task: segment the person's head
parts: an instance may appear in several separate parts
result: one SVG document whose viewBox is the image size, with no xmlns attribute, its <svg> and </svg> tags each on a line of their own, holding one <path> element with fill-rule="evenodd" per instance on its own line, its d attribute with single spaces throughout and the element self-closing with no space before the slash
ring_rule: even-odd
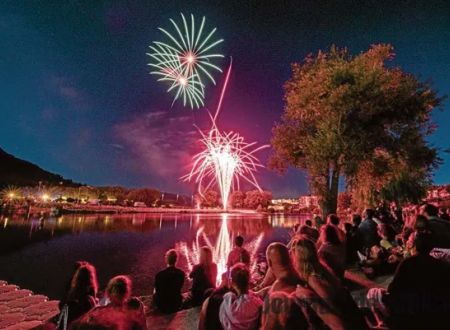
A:
<svg viewBox="0 0 450 330">
<path fill-rule="evenodd" d="M 308 220 L 305 221 L 305 225 L 309 227 L 312 227 L 312 221 L 308 219 Z"/>
<path fill-rule="evenodd" d="M 212 250 L 207 246 L 203 246 L 200 250 L 200 264 L 208 266 L 212 264 L 213 262 L 213 257 Z"/>
<path fill-rule="evenodd" d="M 178 258 L 178 254 L 176 250 L 175 249 L 171 249 L 167 251 L 165 255 L 166 264 L 170 266 L 175 266 Z"/>
<path fill-rule="evenodd" d="M 288 248 L 284 244 L 277 242 L 269 244 L 266 250 L 266 258 L 268 265 L 272 270 L 275 276 L 277 271 L 285 270 L 292 267 L 292 265 Z"/>
<path fill-rule="evenodd" d="M 430 233 L 416 232 L 413 243 L 413 254 L 426 255 L 430 253 L 434 246 L 433 245 L 432 236 Z"/>
<path fill-rule="evenodd" d="M 396 234 L 393 228 L 389 225 L 382 223 L 377 226 L 378 234 L 381 237 L 385 240 L 392 242 L 395 240 L 395 234 Z"/>
<path fill-rule="evenodd" d="M 364 214 L 367 219 L 372 219 L 375 215 L 375 211 L 373 209 L 367 208 L 366 210 L 365 208 Z"/>
<path fill-rule="evenodd" d="M 322 241 L 327 242 L 333 245 L 338 245 L 341 243 L 340 242 L 336 228 L 332 225 L 330 224 L 328 224 L 324 226 L 322 231 L 321 233 L 322 237 Z"/>
<path fill-rule="evenodd" d="M 98 289 L 98 285 L 95 267 L 87 262 L 83 262 L 76 270 L 72 278 L 69 291 L 68 298 L 71 299 L 77 299 L 83 296 L 88 295 L 96 296 Z"/>
<path fill-rule="evenodd" d="M 347 222 L 345 222 L 344 225 L 344 229 L 347 234 L 351 232 L 353 229 L 353 227 L 351 223 Z"/>
<path fill-rule="evenodd" d="M 353 214 L 352 217 L 352 224 L 357 227 L 358 226 L 361 224 L 362 220 L 361 216 L 358 214 Z"/>
<path fill-rule="evenodd" d="M 422 231 L 426 231 L 428 230 L 428 226 L 429 224 L 427 219 L 426 216 L 422 215 L 417 215 L 414 224 L 414 230 L 422 232 Z"/>
<path fill-rule="evenodd" d="M 242 236 L 238 235 L 239 236 L 236 236 L 234 240 L 234 244 L 238 247 L 242 247 L 244 242 L 244 238 Z"/>
<path fill-rule="evenodd" d="M 298 238 L 294 243 L 292 247 L 293 255 L 293 261 L 295 269 L 297 270 L 301 277 L 306 279 L 320 267 L 320 264 L 315 244 L 310 240 L 306 238 Z"/>
<path fill-rule="evenodd" d="M 327 224 L 331 224 L 335 226 L 338 226 L 340 221 L 337 215 L 335 214 L 329 214 L 327 217 Z"/>
<path fill-rule="evenodd" d="M 108 284 L 106 289 L 106 293 L 109 299 L 113 305 L 120 306 L 127 302 L 131 295 L 132 283 L 131 279 L 127 276 L 123 275 L 119 275 L 111 279 Z"/>
<path fill-rule="evenodd" d="M 250 279 L 250 274 L 248 268 L 242 263 L 236 263 L 231 269 L 230 275 L 231 279 L 231 285 L 239 294 L 243 294 L 248 292 L 248 290 Z"/>
<path fill-rule="evenodd" d="M 433 217 L 437 217 L 439 211 L 437 207 L 431 204 L 425 204 L 422 208 L 422 213 L 424 216 L 428 218 Z"/>
</svg>

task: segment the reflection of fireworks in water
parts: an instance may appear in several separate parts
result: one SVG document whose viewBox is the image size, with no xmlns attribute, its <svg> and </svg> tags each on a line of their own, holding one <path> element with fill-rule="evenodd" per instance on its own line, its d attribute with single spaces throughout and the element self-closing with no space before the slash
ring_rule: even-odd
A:
<svg viewBox="0 0 450 330">
<path fill-rule="evenodd" d="M 181 242 L 177 244 L 177 248 L 186 259 L 189 272 L 191 271 L 194 265 L 199 263 L 200 251 L 201 247 L 205 245 L 209 247 L 213 252 L 213 260 L 217 265 L 218 271 L 216 283 L 218 286 L 221 282 L 222 275 L 227 271 L 227 261 L 228 255 L 232 248 L 232 243 L 234 240 L 234 235 L 229 233 L 228 228 L 228 218 L 226 214 L 222 214 L 222 221 L 220 230 L 215 244 L 213 245 L 209 238 L 204 232 L 202 227 L 197 230 L 196 237 L 190 248 L 186 242 Z M 244 246 L 249 251 L 251 259 L 250 273 L 254 273 L 257 265 L 256 255 L 263 238 L 264 234 L 262 233 Z M 202 240 L 205 244 L 200 244 Z"/>
</svg>

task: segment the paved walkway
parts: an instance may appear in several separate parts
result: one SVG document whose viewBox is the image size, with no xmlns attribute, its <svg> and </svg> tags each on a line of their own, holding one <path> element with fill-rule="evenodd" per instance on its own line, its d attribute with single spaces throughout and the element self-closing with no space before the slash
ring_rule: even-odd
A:
<svg viewBox="0 0 450 330">
<path fill-rule="evenodd" d="M 58 301 L 49 301 L 47 297 L 42 295 L 35 295 L 29 290 L 21 289 L 4 281 L 0 281 L 0 329 L 16 330 L 23 329 L 31 329 L 40 325 L 47 320 L 58 314 Z"/>
</svg>

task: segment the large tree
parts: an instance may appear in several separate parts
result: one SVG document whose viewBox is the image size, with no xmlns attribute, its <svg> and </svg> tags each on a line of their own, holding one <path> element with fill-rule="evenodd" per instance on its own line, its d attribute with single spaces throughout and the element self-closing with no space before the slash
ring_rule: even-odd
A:
<svg viewBox="0 0 450 330">
<path fill-rule="evenodd" d="M 436 149 L 427 143 L 426 138 L 436 128 L 429 120 L 433 109 L 440 105 L 441 100 L 429 85 L 396 67 L 385 65 L 395 56 L 391 45 L 375 45 L 365 52 L 353 57 L 346 49 L 331 47 L 330 51 L 308 56 L 302 64 L 292 64 L 292 76 L 285 86 L 285 108 L 281 120 L 273 129 L 272 145 L 274 152 L 270 162 L 272 168 L 283 170 L 291 165 L 307 171 L 313 192 L 319 195 L 324 215 L 336 211 L 339 181 L 344 177 L 353 197 L 368 203 L 393 181 L 403 179 L 405 172 L 419 182 L 428 182 L 432 171 L 439 163 Z"/>
</svg>

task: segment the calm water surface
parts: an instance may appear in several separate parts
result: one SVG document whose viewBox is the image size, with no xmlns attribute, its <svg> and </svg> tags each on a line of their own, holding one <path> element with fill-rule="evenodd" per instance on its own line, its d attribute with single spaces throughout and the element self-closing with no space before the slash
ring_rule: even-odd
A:
<svg viewBox="0 0 450 330">
<path fill-rule="evenodd" d="M 199 214 L 135 214 L 131 215 L 66 215 L 62 217 L 42 219 L 0 218 L 0 279 L 13 283 L 38 293 L 45 294 L 54 299 L 60 299 L 64 291 L 64 287 L 72 272 L 76 260 L 87 260 L 96 266 L 101 290 L 114 275 L 129 274 L 134 282 L 134 295 L 149 295 L 153 288 L 153 278 L 157 271 L 164 267 L 164 252 L 183 240 L 190 245 L 195 238 L 197 230 L 203 227 L 204 232 L 214 244 L 224 217 L 230 234 L 241 234 L 249 241 L 263 232 L 264 236 L 258 251 L 261 258 L 268 244 L 275 241 L 288 242 L 292 226 L 302 219 L 298 216 L 248 214 L 217 214 L 213 215 Z M 187 268 L 185 260 L 181 256 L 179 264 L 180 268 Z"/>
</svg>

